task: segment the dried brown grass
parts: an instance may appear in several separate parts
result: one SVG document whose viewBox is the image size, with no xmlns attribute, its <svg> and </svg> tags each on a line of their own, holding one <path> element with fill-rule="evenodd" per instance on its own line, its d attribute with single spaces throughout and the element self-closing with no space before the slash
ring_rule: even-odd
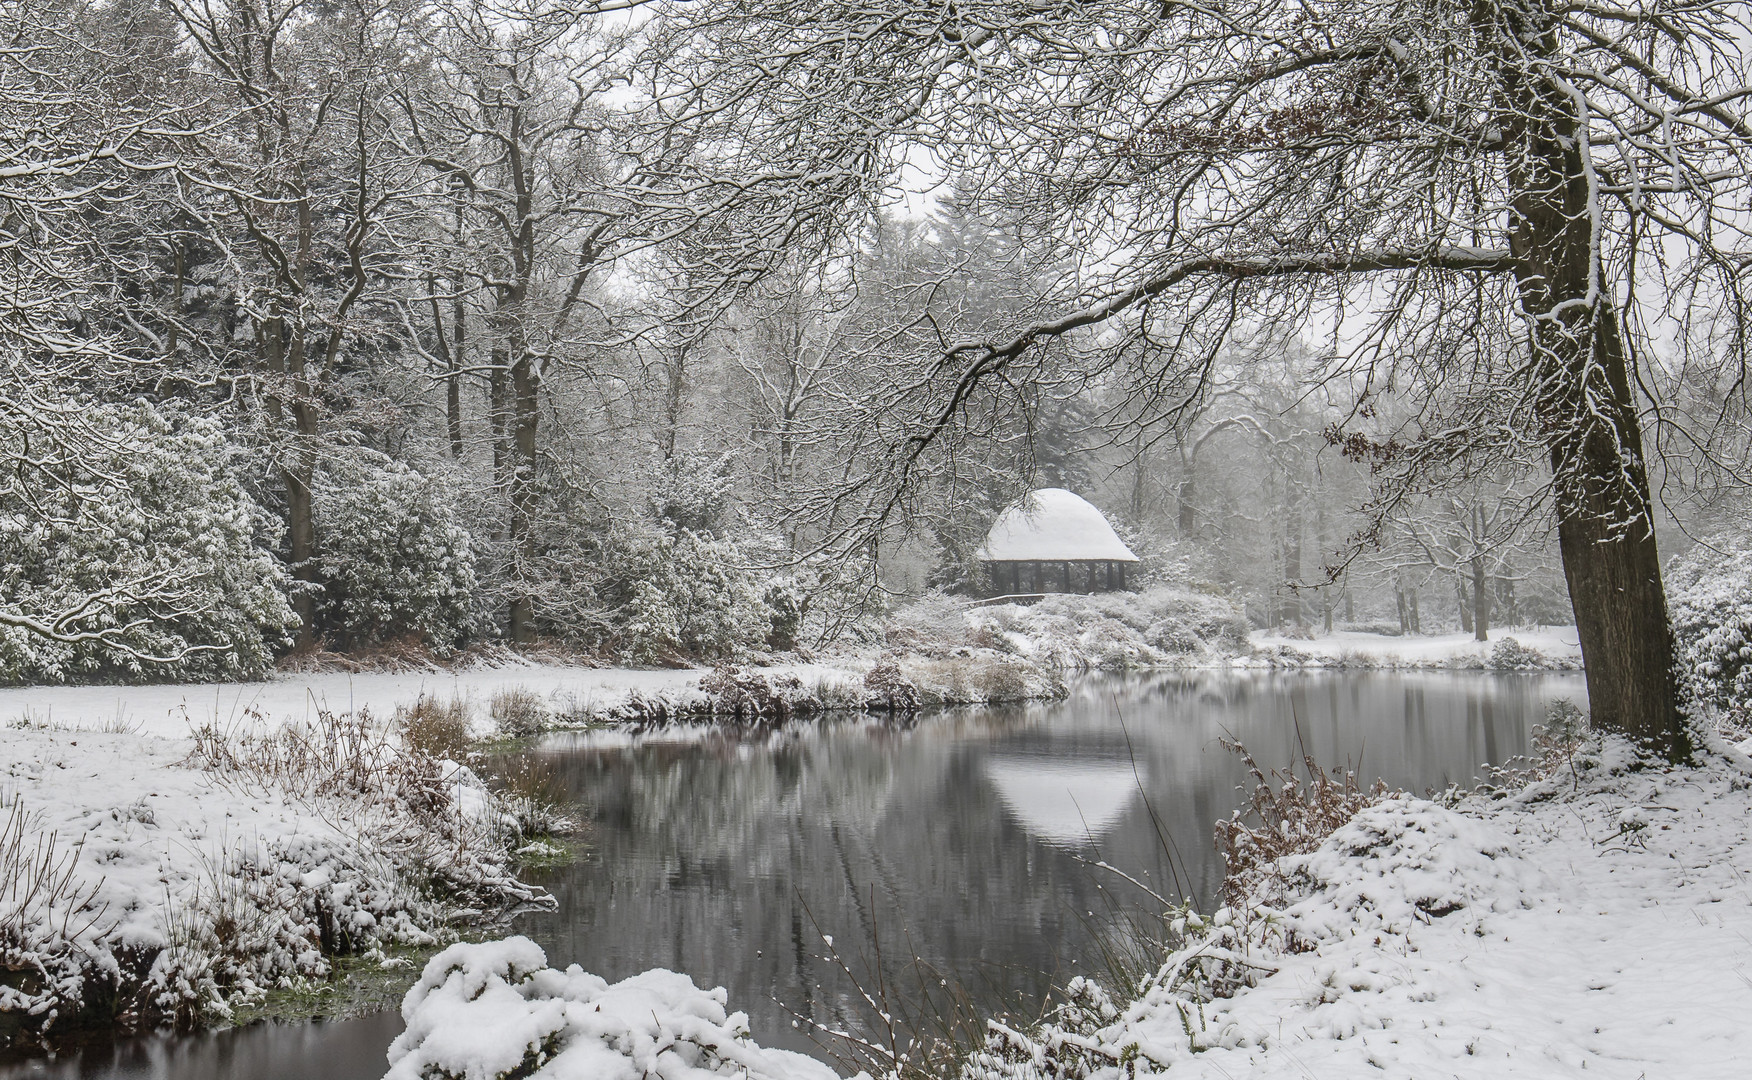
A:
<svg viewBox="0 0 1752 1080">
<path fill-rule="evenodd" d="M 1360 810 L 1395 794 L 1382 780 L 1363 788 L 1354 770 L 1336 767 L 1324 770 L 1307 753 L 1301 758 L 1308 779 L 1299 779 L 1293 769 L 1265 771 L 1242 742 L 1220 739 L 1221 746 L 1243 759 L 1254 785 L 1247 806 L 1215 824 L 1215 838 L 1225 863 L 1223 898 L 1226 905 L 1243 910 L 1262 902 L 1282 905 L 1290 886 L 1277 863 L 1283 857 L 1312 852 Z"/>
<path fill-rule="evenodd" d="M 545 701 L 538 693 L 520 687 L 495 691 L 489 703 L 489 715 L 500 734 L 515 737 L 526 737 L 538 734 L 548 725 L 549 711 Z"/>
<path fill-rule="evenodd" d="M 399 706 L 394 718 L 405 744 L 412 753 L 436 760 L 461 760 L 469 748 L 472 711 L 466 699 L 459 697 L 444 699 L 422 694 L 412 706 Z"/>
</svg>

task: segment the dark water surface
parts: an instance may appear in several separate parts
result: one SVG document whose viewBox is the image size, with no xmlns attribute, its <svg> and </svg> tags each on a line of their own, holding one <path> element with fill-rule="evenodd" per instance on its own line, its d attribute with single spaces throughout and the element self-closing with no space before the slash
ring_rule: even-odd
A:
<svg viewBox="0 0 1752 1080">
<path fill-rule="evenodd" d="M 577 862 L 534 878 L 556 895 L 559 908 L 521 918 L 515 928 L 543 944 L 553 965 L 577 963 L 613 981 L 655 966 L 685 971 L 703 986 L 724 985 L 762 1043 L 813 1050 L 793 1025 L 794 1011 L 822 1023 L 861 1018 L 852 978 L 822 958 L 828 934 L 856 977 L 870 984 L 878 940 L 884 969 L 903 985 L 916 977 L 913 958 L 968 988 L 982 1008 L 1001 1009 L 1016 992 L 1031 1001 L 1078 972 L 1101 973 L 1097 933 L 1112 911 L 1145 904 L 1143 893 L 1089 864 L 1103 859 L 1170 896 L 1189 895 L 1209 911 L 1222 878 L 1211 825 L 1239 805 L 1244 770 L 1217 738 L 1238 737 L 1266 767 L 1287 767 L 1303 754 L 1418 793 L 1476 779 L 1482 764 L 1521 755 L 1551 699 L 1586 700 L 1581 676 L 1302 672 L 1285 674 L 1183 673 L 1079 680 L 1064 703 L 944 712 L 905 730 L 852 721 L 762 734 L 716 732 L 638 742 L 589 736 L 554 737 L 534 752 L 582 807 L 588 848 Z M 47 1060 L 0 1066 L 0 1080 L 25 1077 L 376 1079 L 400 1018 L 385 1014 L 341 1023 L 261 1026 L 213 1035 L 127 1039 Z"/>
</svg>

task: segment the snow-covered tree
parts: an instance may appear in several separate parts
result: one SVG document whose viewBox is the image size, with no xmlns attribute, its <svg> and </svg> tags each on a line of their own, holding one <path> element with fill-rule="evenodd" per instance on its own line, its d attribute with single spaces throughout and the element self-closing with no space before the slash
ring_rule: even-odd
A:
<svg viewBox="0 0 1752 1080">
<path fill-rule="evenodd" d="M 315 603 L 330 644 L 345 648 L 373 645 L 409 637 L 443 655 L 460 643 L 472 630 L 476 581 L 471 534 L 459 523 L 457 510 L 435 481 L 402 463 L 357 449 L 335 461 L 317 475 L 313 505 L 321 539 L 316 559 L 323 585 Z"/>
<path fill-rule="evenodd" d="M 0 492 L 0 653 L 0 679 L 10 682 L 54 682 L 98 679 L 253 678 L 266 672 L 295 619 L 285 597 L 286 572 L 259 540 L 271 540 L 279 525 L 253 505 L 238 476 L 236 449 L 213 418 L 172 418 L 145 404 L 87 408 L 82 419 L 93 439 L 80 459 L 55 465 L 50 483 Z"/>
<path fill-rule="evenodd" d="M 714 0 L 688 9 L 719 61 L 716 89 L 727 100 L 762 104 L 767 136 L 807 162 L 815 202 L 845 204 L 891 185 L 924 146 L 946 174 L 973 176 L 980 198 L 1021 218 L 1083 259 L 1056 292 L 1063 314 L 965 338 L 944 335 L 922 378 L 871 404 L 898 420 L 885 435 L 899 463 L 857 490 L 878 509 L 989 386 L 1030 382 L 1043 341 L 1074 339 L 1097 368 L 1142 347 L 1160 359 L 1150 370 L 1196 370 L 1236 329 L 1343 327 L 1326 381 L 1344 379 L 1356 390 L 1355 435 L 1406 453 L 1442 457 L 1506 431 L 1537 449 L 1549 468 L 1558 536 L 1585 655 L 1594 721 L 1678 758 L 1690 752 L 1676 690 L 1640 415 L 1644 373 L 1662 338 L 1739 356 L 1744 345 L 1745 202 L 1752 151 L 1743 7 L 1726 3 L 1661 4 L 1652 9 L 1534 0 L 1456 4 L 1243 0 L 1214 7 L 1121 0 L 1053 7 L 999 0 L 935 7 L 893 2 L 807 4 Z M 1497 355 L 1513 355 L 1511 412 L 1437 430 L 1377 431 L 1365 408 L 1389 384 L 1435 389 Z M 1715 333 L 1686 333 L 1708 311 Z"/>
</svg>

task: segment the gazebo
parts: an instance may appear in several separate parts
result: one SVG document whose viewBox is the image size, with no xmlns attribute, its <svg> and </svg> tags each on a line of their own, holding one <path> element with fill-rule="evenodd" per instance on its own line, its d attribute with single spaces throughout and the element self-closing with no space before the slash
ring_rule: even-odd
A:
<svg viewBox="0 0 1752 1080">
<path fill-rule="evenodd" d="M 986 565 L 993 595 L 1021 595 L 1054 592 L 1099 592 L 1126 588 L 1126 566 L 1140 559 L 1120 540 L 1100 510 L 1073 492 L 1058 488 L 1037 489 L 1000 514 L 976 556 Z"/>
</svg>

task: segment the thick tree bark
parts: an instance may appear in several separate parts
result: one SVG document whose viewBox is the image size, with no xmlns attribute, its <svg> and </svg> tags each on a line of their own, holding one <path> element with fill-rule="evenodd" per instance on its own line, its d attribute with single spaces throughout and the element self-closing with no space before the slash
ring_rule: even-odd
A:
<svg viewBox="0 0 1752 1080">
<path fill-rule="evenodd" d="M 1656 543 L 1640 427 L 1617 310 L 1617 282 L 1603 280 L 1607 267 L 1592 226 L 1598 212 L 1571 91 L 1526 65 L 1526 56 L 1555 52 L 1551 15 L 1540 7 L 1475 9 L 1481 28 L 1497 46 L 1506 94 L 1511 223 L 1509 239 L 1522 309 L 1530 318 L 1537 405 L 1553 472 L 1560 548 L 1586 667 L 1592 725 L 1624 734 L 1674 761 L 1689 759 L 1693 743 L 1679 704 L 1672 637 Z"/>
<path fill-rule="evenodd" d="M 1624 733 L 1674 761 L 1689 759 L 1692 749 L 1690 730 L 1680 710 L 1673 641 L 1653 527 L 1648 486 L 1640 452 L 1641 440 L 1614 311 L 1605 307 L 1599 322 L 1594 354 L 1612 387 L 1616 431 L 1599 424 L 1552 439 L 1552 464 L 1559 477 L 1557 497 L 1559 544 L 1586 666 L 1592 724 L 1600 728 Z"/>
</svg>

